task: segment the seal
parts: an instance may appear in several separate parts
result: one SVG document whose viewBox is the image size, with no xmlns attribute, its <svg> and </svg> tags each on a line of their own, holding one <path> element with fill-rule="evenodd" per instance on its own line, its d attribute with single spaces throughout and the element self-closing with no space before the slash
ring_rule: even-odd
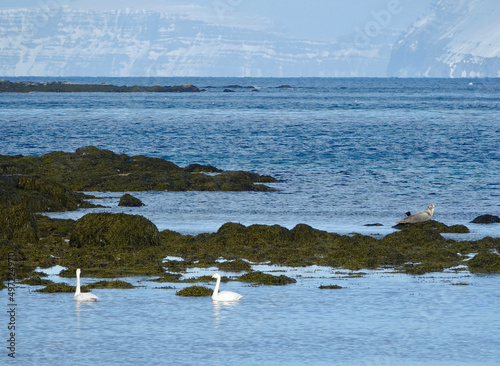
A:
<svg viewBox="0 0 500 366">
<path fill-rule="evenodd" d="M 410 215 L 396 222 L 399 223 L 417 223 L 427 221 L 431 219 L 433 215 L 434 209 L 434 204 L 430 203 L 427 208 L 423 211 L 418 212 L 412 215 Z"/>
</svg>

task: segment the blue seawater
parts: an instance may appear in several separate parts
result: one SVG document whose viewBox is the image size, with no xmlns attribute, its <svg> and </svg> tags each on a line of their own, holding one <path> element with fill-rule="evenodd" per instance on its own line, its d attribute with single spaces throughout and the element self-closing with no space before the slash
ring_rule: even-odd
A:
<svg viewBox="0 0 500 366">
<path fill-rule="evenodd" d="M 90 145 L 132 155 L 140 154 L 168 159 L 181 166 L 193 163 L 211 164 L 226 170 L 249 170 L 278 177 L 277 193 L 140 193 L 148 206 L 140 211 L 160 227 L 187 233 L 214 231 L 225 222 L 279 224 L 290 228 L 301 222 L 328 231 L 384 234 L 391 231 L 390 227 L 408 211 L 417 212 L 433 202 L 436 206 L 434 219 L 449 224 L 467 224 L 477 236 L 496 235 L 499 227 L 468 224 L 480 214 L 500 214 L 500 79 L 338 79 L 304 78 L 295 79 L 233 78 L 73 78 L 68 81 L 119 85 L 194 84 L 206 91 L 200 93 L 170 94 L 58 93 L 0 94 L 0 154 L 38 155 L 54 151 L 73 151 L 80 147 Z M 384 224 L 377 229 L 363 226 L 374 223 Z M 84 213 L 71 213 L 68 217 L 76 218 Z M 37 81 L 54 79 L 30 78 Z"/>
<path fill-rule="evenodd" d="M 122 85 L 193 84 L 206 90 L 200 93 L 172 94 L 0 93 L 0 154 L 39 155 L 54 151 L 73 151 L 82 146 L 92 145 L 121 153 L 165 158 L 183 166 L 193 163 L 212 164 L 226 170 L 249 170 L 278 177 L 277 192 L 134 192 L 147 206 L 139 208 L 117 208 L 119 193 L 101 192 L 102 204 L 113 206 L 105 211 L 144 214 L 160 228 L 191 234 L 216 231 L 224 222 L 278 224 L 291 228 L 299 223 L 338 233 L 357 232 L 382 236 L 394 230 L 390 227 L 408 211 L 422 210 L 431 202 L 436 205 L 434 219 L 448 224 L 466 224 L 473 233 L 455 236 L 467 240 L 500 234 L 499 225 L 470 225 L 471 220 L 481 214 L 500 214 L 500 79 L 373 79 L 91 78 L 71 78 L 65 81 Z M 499 275 L 474 275 L 462 270 L 413 276 L 382 270 L 353 275 L 347 270 L 320 267 L 292 268 L 254 264 L 254 269 L 297 278 L 297 284 L 276 287 L 250 286 L 237 282 L 224 283 L 222 287 L 245 295 L 239 303 L 227 305 L 213 304 L 209 298 L 180 298 L 174 293 L 187 284 L 159 284 L 140 277 L 123 279 L 140 286 L 130 290 L 95 290 L 99 302 L 75 305 L 70 294 L 43 294 L 34 292 L 35 286 L 18 285 L 16 289 L 16 361 L 23 365 L 230 365 L 339 365 L 343 366 L 500 365 Z M 95 209 L 53 214 L 54 217 L 77 218 Z M 45 270 L 53 281 L 75 282 L 58 276 L 59 269 Z M 192 270 L 186 276 L 211 275 L 217 268 Z M 341 290 L 319 290 L 321 285 L 340 284 Z M 27 78 L 23 80 L 50 81 L 54 78 Z M 2 322 L 7 328 L 7 313 L 3 310 Z M 7 303 L 5 290 L 0 292 L 5 307 Z M 382 223 L 381 227 L 365 227 L 372 223 Z M 97 279 L 82 278 L 84 285 Z"/>
</svg>

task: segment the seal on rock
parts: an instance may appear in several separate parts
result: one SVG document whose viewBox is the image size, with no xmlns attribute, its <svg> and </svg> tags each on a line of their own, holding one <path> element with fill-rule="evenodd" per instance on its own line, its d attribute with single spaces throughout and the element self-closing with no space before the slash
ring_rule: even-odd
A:
<svg viewBox="0 0 500 366">
<path fill-rule="evenodd" d="M 397 223 L 401 223 L 405 224 L 410 223 L 417 223 L 426 221 L 431 219 L 433 215 L 435 205 L 431 203 L 428 206 L 424 211 L 421 211 L 397 221 Z"/>
</svg>

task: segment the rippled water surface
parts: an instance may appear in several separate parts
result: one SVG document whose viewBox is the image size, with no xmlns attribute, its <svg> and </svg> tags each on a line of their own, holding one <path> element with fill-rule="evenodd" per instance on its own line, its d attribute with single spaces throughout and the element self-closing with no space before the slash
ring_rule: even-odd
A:
<svg viewBox="0 0 500 366">
<path fill-rule="evenodd" d="M 166 365 L 227 365 L 237 363 L 247 365 L 458 365 L 496 365 L 500 360 L 497 330 L 500 326 L 498 276 L 470 276 L 463 274 L 441 274 L 415 277 L 387 272 L 369 272 L 361 276 L 349 276 L 349 271 L 313 267 L 304 269 L 282 268 L 283 272 L 299 281 L 295 284 L 284 286 L 249 286 L 238 282 L 222 283 L 223 288 L 245 295 L 238 303 L 222 304 L 213 303 L 210 298 L 184 298 L 173 295 L 183 285 L 148 282 L 145 278 L 126 279 L 142 287 L 129 290 L 93 290 L 99 297 L 99 302 L 75 304 L 71 294 L 38 294 L 23 288 L 18 295 L 19 310 L 21 321 L 19 336 L 19 359 L 34 365 L 82 365 L 88 363 L 115 365 Z M 336 284 L 343 287 L 337 290 L 320 290 L 318 286 Z M 196 274 L 211 274 L 215 269 L 208 269 Z M 177 286 L 177 289 L 161 289 L 166 285 Z M 277 270 L 269 267 L 255 267 L 261 270 Z"/>
<path fill-rule="evenodd" d="M 181 166 L 193 163 L 210 164 L 226 170 L 249 170 L 278 177 L 277 192 L 134 192 L 147 206 L 135 209 L 117 208 L 119 193 L 102 192 L 103 204 L 113 206 L 106 211 L 140 214 L 152 220 L 160 230 L 168 229 L 190 234 L 215 231 L 225 222 L 277 224 L 291 228 L 299 223 L 338 233 L 357 232 L 382 236 L 394 230 L 390 227 L 408 211 L 421 211 L 431 202 L 436 205 L 435 219 L 446 224 L 465 224 L 473 231 L 462 239 L 500 235 L 500 226 L 469 224 L 478 214 L 500 214 L 500 81 L 496 79 L 463 80 L 421 79 L 98 79 L 73 79 L 78 82 L 155 85 L 192 84 L 205 89 L 203 93 L 163 94 L 144 93 L 124 94 L 46 93 L 0 94 L 0 154 L 38 155 L 54 151 L 73 151 L 87 144 L 131 155 L 137 154 L 165 158 Z M 94 290 L 101 300 L 96 303 L 75 305 L 70 294 L 37 294 L 28 286 L 17 288 L 19 310 L 18 363 L 29 365 L 77 365 L 90 363 L 112 365 L 225 365 L 229 364 L 258 365 L 500 365 L 499 276 L 472 276 L 465 272 L 414 276 L 372 271 L 361 277 L 346 277 L 347 271 L 319 268 L 299 269 L 281 268 L 286 274 L 297 279 L 297 284 L 280 287 L 252 287 L 234 281 L 222 285 L 245 295 L 238 304 L 215 306 L 209 298 L 182 298 L 175 296 L 175 289 L 156 289 L 169 284 L 158 284 L 139 278 L 128 279 L 142 287 L 131 290 Z M 83 210 L 52 215 L 75 219 L 90 211 Z M 341 290 L 319 290 L 320 284 L 340 284 Z M 365 227 L 374 222 L 384 226 Z"/>
</svg>

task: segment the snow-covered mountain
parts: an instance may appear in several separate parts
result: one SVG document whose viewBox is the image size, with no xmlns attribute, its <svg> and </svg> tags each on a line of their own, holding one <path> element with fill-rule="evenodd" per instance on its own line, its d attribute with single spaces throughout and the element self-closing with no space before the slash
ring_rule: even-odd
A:
<svg viewBox="0 0 500 366">
<path fill-rule="evenodd" d="M 373 41 L 366 47 L 358 47 L 352 42 L 316 42 L 297 39 L 264 20 L 239 18 L 232 20 L 227 16 L 222 23 L 209 14 L 205 15 L 200 11 L 196 13 L 124 10 L 91 11 L 59 7 L 41 13 L 20 9 L 0 11 L 0 75 L 9 76 L 256 76 L 384 76 L 390 51 L 390 45 Z"/>
<path fill-rule="evenodd" d="M 388 76 L 415 77 L 500 77 L 500 3 L 496 0 L 438 0 L 428 12 L 416 22 L 408 32 L 404 34 L 394 46 L 388 66 Z"/>
<path fill-rule="evenodd" d="M 353 25 L 344 35 L 324 42 L 296 38 L 269 19 L 239 12 L 234 9 L 202 5 L 187 5 L 183 1 L 165 3 L 151 10 L 115 10 L 112 6 L 99 10 L 95 7 L 77 8 L 59 5 L 58 0 L 45 2 L 52 7 L 39 8 L 0 10 L 0 76 L 276 76 L 316 76 L 339 77 L 353 76 L 448 77 L 500 77 L 500 6 L 497 0 L 435 0 L 431 7 L 409 30 L 397 28 L 398 11 L 388 15 L 386 9 L 373 10 L 364 24 Z M 297 27 L 308 27 L 298 19 Z M 226 0 L 225 4 L 237 4 Z M 79 3 L 91 4 L 86 0 Z M 206 2 L 212 5 L 219 2 Z"/>
</svg>

